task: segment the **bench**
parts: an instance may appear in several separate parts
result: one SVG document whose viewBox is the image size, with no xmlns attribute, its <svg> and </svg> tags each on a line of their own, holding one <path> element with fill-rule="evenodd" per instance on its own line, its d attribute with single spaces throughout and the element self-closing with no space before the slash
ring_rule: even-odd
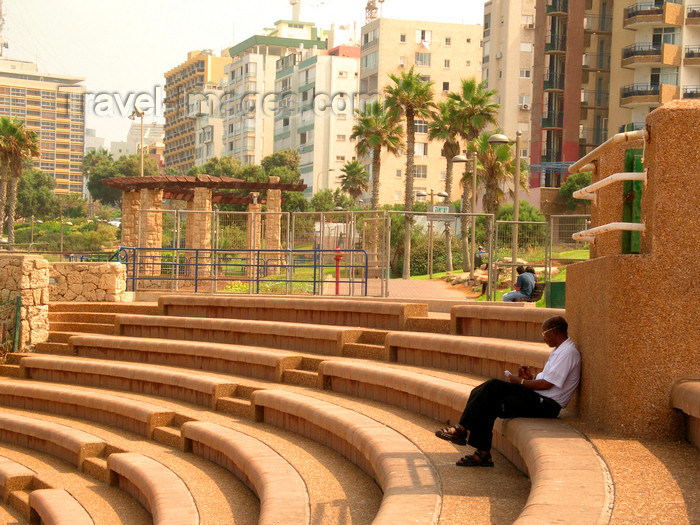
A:
<svg viewBox="0 0 700 525">
<path fill-rule="evenodd" d="M 428 304 L 386 302 L 382 301 L 357 301 L 353 299 L 280 297 L 248 296 L 218 296 L 197 294 L 199 295 L 169 295 L 159 297 L 159 305 L 165 315 L 210 318 L 224 318 L 332 325 L 370 328 L 388 330 L 404 330 L 408 317 L 428 317 Z"/>
<path fill-rule="evenodd" d="M 330 403 L 291 392 L 271 390 L 257 390 L 251 396 L 256 422 L 263 422 L 287 429 L 319 442 L 339 452 L 375 479 L 384 494 L 380 508 L 373 522 L 374 525 L 394 524 L 399 523 L 432 524 L 437 522 L 441 505 L 441 489 L 437 474 L 425 455 L 410 441 L 399 433 L 366 416 Z"/>
<path fill-rule="evenodd" d="M 527 364 L 531 366 L 534 373 L 541 372 L 552 350 L 543 343 L 537 343 L 490 339 L 479 337 L 458 337 L 451 335 L 410 332 L 392 332 L 387 335 L 385 344 L 389 360 L 399 363 L 417 366 L 438 368 L 488 377 L 502 378 L 505 369 L 515 373 L 520 365 Z"/>
<path fill-rule="evenodd" d="M 459 305 L 453 307 L 451 311 L 451 334 L 538 342 L 542 342 L 541 326 L 544 321 L 551 317 L 565 315 L 565 309 L 539 308 L 515 308 L 504 306 Z"/>
<path fill-rule="evenodd" d="M 174 418 L 174 412 L 150 403 L 117 396 L 102 392 L 93 392 L 52 385 L 36 384 L 10 380 L 0 382 L 0 405 L 69 416 L 73 418 L 80 418 L 118 427 L 151 438 L 155 427 L 165 426 Z"/>
<path fill-rule="evenodd" d="M 230 471 L 254 492 L 260 500 L 260 511 L 258 525 L 288 524 L 302 525 L 310 523 L 310 505 L 305 483 L 296 470 L 282 457 L 267 445 L 252 437 L 212 422 L 185 422 L 181 428 L 184 451 L 194 453 L 215 462 Z"/>
<path fill-rule="evenodd" d="M 531 478 L 531 492 L 527 503 L 516 524 L 571 523 L 572 516 L 577 516 L 577 523 L 607 523 L 612 502 L 611 491 L 612 483 L 607 469 L 593 447 L 581 434 L 559 419 L 516 418 L 508 420 L 497 419 L 494 428 L 494 447 Z M 324 389 L 366 399 L 371 399 L 412 411 L 449 425 L 458 422 L 473 387 L 417 373 L 359 363 L 336 361 L 326 361 L 320 364 L 319 377 Z"/>
<path fill-rule="evenodd" d="M 14 491 L 23 490 L 31 486 L 32 480 L 37 473 L 27 467 L 8 458 L 0 456 L 0 489 L 2 496 L 3 502 L 7 504 L 10 493 Z"/>
<path fill-rule="evenodd" d="M 76 465 L 81 472 L 85 459 L 99 456 L 107 445 L 102 439 L 83 431 L 55 423 L 14 414 L 6 414 L 0 413 L 0 441 L 8 442 L 20 446 L 29 448 L 55 456 Z"/>
<path fill-rule="evenodd" d="M 535 302 L 539 301 L 542 297 L 545 289 L 546 283 L 542 282 L 543 283 L 536 283 L 533 291 L 533 295 L 529 298 L 517 298 L 512 301 L 514 302 Z"/>
<path fill-rule="evenodd" d="M 673 385 L 671 393 L 671 405 L 675 408 L 683 412 L 686 422 L 686 429 L 688 441 L 698 448 L 700 448 L 700 381 L 696 380 L 682 380 Z"/>
<path fill-rule="evenodd" d="M 216 343 L 192 341 L 178 341 L 147 338 L 92 335 L 72 335 L 68 343 L 73 352 L 79 356 L 101 359 L 129 361 L 185 368 L 206 370 L 214 372 L 246 376 L 270 381 L 281 382 L 286 369 L 298 368 L 303 358 L 286 352 L 254 347 L 247 347 Z"/>
<path fill-rule="evenodd" d="M 231 397 L 235 392 L 238 385 L 223 380 L 217 377 L 183 371 L 146 367 L 137 364 L 115 363 L 86 359 L 51 356 L 31 356 L 22 358 L 20 362 L 20 377 L 29 378 L 42 381 L 51 381 L 134 392 L 171 398 L 209 407 L 215 409 L 218 401 L 222 397 Z"/>
<path fill-rule="evenodd" d="M 199 525 L 199 514 L 192 495 L 182 479 L 164 465 L 142 454 L 126 452 L 110 454 L 107 460 L 107 466 L 110 472 L 110 486 L 117 486 L 132 496 L 145 508 L 151 513 L 154 525 Z"/>
<path fill-rule="evenodd" d="M 41 523 L 47 525 L 93 525 L 94 522 L 84 507 L 68 492 L 62 489 L 41 489 L 32 491 L 29 495 L 30 514 L 30 523 Z"/>
<path fill-rule="evenodd" d="M 282 322 L 184 317 L 137 315 L 118 315 L 116 322 L 116 335 L 136 337 L 171 339 L 254 346 L 329 355 L 341 355 L 343 345 L 347 337 L 356 337 L 361 330 L 342 327 Z"/>
</svg>

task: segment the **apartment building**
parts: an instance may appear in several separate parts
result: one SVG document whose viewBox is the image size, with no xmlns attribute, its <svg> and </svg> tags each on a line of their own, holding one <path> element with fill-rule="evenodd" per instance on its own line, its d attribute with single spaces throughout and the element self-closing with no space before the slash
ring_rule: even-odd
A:
<svg viewBox="0 0 700 525">
<path fill-rule="evenodd" d="M 219 157 L 223 154 L 223 122 L 219 105 L 223 96 L 223 79 L 220 85 L 209 84 L 204 86 L 201 91 L 190 95 L 188 114 L 195 124 L 195 166 L 202 166 L 212 158 Z"/>
<path fill-rule="evenodd" d="M 357 159 L 353 144 L 350 140 L 354 123 L 353 112 L 359 97 L 359 74 L 360 46 L 339 46 L 328 51 L 313 49 L 291 54 L 277 61 L 275 90 L 281 97 L 281 106 L 274 118 L 274 152 L 291 148 L 299 150 L 301 158 L 300 170 L 307 189 L 305 193 L 308 198 L 319 191 L 327 189 L 334 190 L 339 187 L 338 177 L 345 163 Z"/>
<path fill-rule="evenodd" d="M 173 169 L 183 174 L 195 165 L 195 123 L 188 115 L 189 93 L 196 90 L 200 90 L 207 84 L 213 83 L 217 84 L 225 75 L 225 68 L 231 61 L 224 51 L 221 57 L 217 56 L 210 50 L 196 50 L 188 53 L 186 61 L 165 73 L 166 82 L 165 87 L 165 161 L 166 169 Z"/>
<path fill-rule="evenodd" d="M 39 136 L 40 159 L 35 161 L 35 167 L 54 178 L 56 182 L 55 192 L 59 194 L 82 193 L 83 187 L 82 163 L 85 141 L 85 87 L 80 84 L 85 78 L 39 72 L 35 63 L 24 61 L 0 58 L 0 116 L 15 117 L 25 122 L 27 129 L 35 132 Z"/>
<path fill-rule="evenodd" d="M 432 81 L 437 100 L 442 99 L 448 91 L 460 89 L 461 79 L 475 78 L 480 82 L 482 55 L 481 42 L 484 28 L 480 25 L 469 25 L 379 18 L 361 27 L 360 95 L 363 100 L 383 93 L 384 87 L 392 82 L 388 74 L 399 74 L 412 68 L 426 80 Z M 429 142 L 427 137 L 428 125 L 426 121 L 418 120 L 414 123 L 416 133 L 414 187 L 414 192 L 444 191 L 445 177 L 445 158 L 441 156 L 442 143 Z M 405 155 L 398 156 L 382 153 L 381 180 L 379 200 L 381 204 L 396 204 L 404 202 L 405 180 Z M 454 184 L 451 199 L 455 200 L 460 197 L 461 191 L 458 184 Z M 370 171 L 372 159 L 365 159 Z M 416 196 L 417 201 L 427 198 Z"/>
<path fill-rule="evenodd" d="M 615 2 L 613 14 L 612 61 L 612 74 L 610 86 L 610 112 L 608 129 L 609 134 L 642 128 L 647 114 L 657 107 L 677 98 L 700 98 L 700 4 L 684 6 L 682 0 L 668 1 L 659 0 L 652 2 Z"/>
<path fill-rule="evenodd" d="M 611 73 L 611 44 L 613 36 L 612 2 L 605 0 L 537 0 L 535 26 L 535 53 L 533 69 L 533 84 L 531 158 L 531 188 L 559 188 L 568 175 L 568 166 L 607 139 L 609 98 Z"/>
<path fill-rule="evenodd" d="M 482 76 L 488 83 L 488 88 L 497 91 L 496 101 L 500 106 L 497 117 L 498 125 L 508 137 L 515 137 L 517 131 L 521 131 L 521 158 L 528 159 L 530 154 L 532 90 L 532 71 L 534 56 L 534 36 L 535 0 L 490 0 L 484 7 Z M 521 198 L 528 198 L 523 191 Z"/>
</svg>

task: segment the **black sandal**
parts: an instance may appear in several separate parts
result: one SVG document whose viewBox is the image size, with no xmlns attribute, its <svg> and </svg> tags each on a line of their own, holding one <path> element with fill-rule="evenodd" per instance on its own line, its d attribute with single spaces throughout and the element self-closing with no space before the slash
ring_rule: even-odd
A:
<svg viewBox="0 0 700 525">
<path fill-rule="evenodd" d="M 435 432 L 435 435 L 439 438 L 453 443 L 462 446 L 466 445 L 466 438 L 467 432 L 455 426 L 454 426 L 441 429 Z"/>
<path fill-rule="evenodd" d="M 493 467 L 494 463 L 489 452 L 483 452 L 476 450 L 473 455 L 469 455 L 465 456 L 459 460 L 456 464 L 457 466 L 470 467 Z"/>
</svg>

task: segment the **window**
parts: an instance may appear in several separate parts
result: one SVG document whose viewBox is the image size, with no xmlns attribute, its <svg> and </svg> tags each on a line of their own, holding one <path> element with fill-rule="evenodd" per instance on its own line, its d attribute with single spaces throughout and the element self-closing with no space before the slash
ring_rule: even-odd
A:
<svg viewBox="0 0 700 525">
<path fill-rule="evenodd" d="M 532 15 L 522 15 L 522 21 L 523 25 L 528 26 L 533 26 L 534 24 L 534 16 Z"/>
<path fill-rule="evenodd" d="M 406 34 L 400 34 L 400 42 L 402 43 L 406 43 Z"/>
<path fill-rule="evenodd" d="M 449 82 L 443 82 L 442 85 L 443 86 L 442 89 L 444 92 L 449 91 Z"/>
<path fill-rule="evenodd" d="M 444 62 L 444 68 L 450 68 L 450 61 L 449 59 L 445 59 Z"/>
<path fill-rule="evenodd" d="M 521 69 L 520 72 L 520 78 L 531 78 L 531 70 L 527 69 Z"/>
<path fill-rule="evenodd" d="M 531 100 L 529 96 L 519 96 L 519 104 L 521 105 L 526 104 L 530 104 L 530 102 Z"/>
<path fill-rule="evenodd" d="M 299 136 L 299 141 L 300 145 L 305 145 L 307 142 L 307 134 L 306 132 L 302 132 Z"/>
<path fill-rule="evenodd" d="M 426 121 L 420 120 L 414 120 L 414 129 L 415 133 L 428 133 L 428 125 Z"/>
<path fill-rule="evenodd" d="M 346 135 L 342 134 L 338 134 L 337 137 L 337 141 L 346 141 Z"/>
<path fill-rule="evenodd" d="M 340 78 L 347 78 L 348 76 L 348 72 L 346 71 L 339 71 L 338 76 Z"/>
<path fill-rule="evenodd" d="M 441 171 L 440 174 L 440 180 L 446 180 L 446 171 Z"/>
<path fill-rule="evenodd" d="M 337 155 L 336 158 L 336 162 L 344 162 L 345 160 L 345 156 L 341 155 Z"/>
<path fill-rule="evenodd" d="M 430 44 L 432 35 L 432 32 L 429 30 L 416 30 L 416 43 L 420 44 L 421 43 L 425 43 Z"/>
<path fill-rule="evenodd" d="M 400 191 L 396 191 L 394 195 L 394 200 L 398 202 L 400 202 L 402 200 L 401 197 L 401 193 Z"/>
<path fill-rule="evenodd" d="M 471 38 L 467 38 L 466 41 L 467 43 L 471 43 Z"/>
<path fill-rule="evenodd" d="M 521 42 L 521 52 L 524 52 L 531 53 L 533 49 L 533 43 Z"/>
<path fill-rule="evenodd" d="M 345 113 L 341 113 L 337 115 L 337 119 L 340 120 L 346 120 L 347 116 Z"/>
<path fill-rule="evenodd" d="M 419 75 L 419 78 L 424 82 L 430 82 L 430 75 Z"/>
<path fill-rule="evenodd" d="M 424 179 L 427 178 L 427 165 L 415 165 L 414 168 L 414 178 L 420 178 Z"/>
<path fill-rule="evenodd" d="M 451 37 L 445 37 L 444 45 L 447 47 L 451 46 Z"/>
<path fill-rule="evenodd" d="M 395 173 L 395 178 L 401 178 L 402 176 L 402 171 L 401 169 L 397 169 Z"/>
<path fill-rule="evenodd" d="M 499 69 L 498 76 L 499 79 L 503 78 L 502 77 L 502 70 Z"/>
<path fill-rule="evenodd" d="M 430 66 L 431 64 L 431 54 L 429 53 L 416 52 L 415 55 L 415 64 L 418 66 Z"/>
<path fill-rule="evenodd" d="M 414 144 L 414 154 L 417 156 L 426 156 L 428 153 L 428 143 L 418 143 L 418 142 Z"/>
<path fill-rule="evenodd" d="M 406 65 L 406 57 L 404 56 L 399 56 L 399 66 L 401 67 L 405 67 Z"/>
<path fill-rule="evenodd" d="M 466 66 L 471 66 L 471 62 L 470 60 L 466 60 Z"/>
<path fill-rule="evenodd" d="M 521 152 L 521 156 L 522 158 L 526 158 L 528 155 L 528 150 L 526 149 L 522 149 Z"/>
</svg>

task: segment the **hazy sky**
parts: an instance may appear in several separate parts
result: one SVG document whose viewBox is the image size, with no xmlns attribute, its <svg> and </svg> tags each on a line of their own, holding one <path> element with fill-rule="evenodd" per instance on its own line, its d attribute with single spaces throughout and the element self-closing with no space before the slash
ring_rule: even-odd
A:
<svg viewBox="0 0 700 525">
<path fill-rule="evenodd" d="M 107 142 L 125 140 L 131 122 L 126 118 L 133 107 L 133 93 L 153 93 L 156 87 L 163 88 L 165 72 L 183 62 L 188 51 L 195 49 L 213 49 L 216 53 L 273 25 L 278 19 L 291 19 L 291 6 L 286 0 L 4 0 L 5 25 L 3 35 L 10 47 L 3 50 L 3 56 L 36 62 L 42 72 L 60 73 L 86 78 L 84 84 L 90 94 L 111 93 L 115 109 L 109 116 L 99 116 L 87 110 L 86 127 L 95 129 Z M 383 16 L 388 18 L 480 24 L 483 18 L 483 0 L 386 0 L 381 6 Z M 329 29 L 331 23 L 339 25 L 356 23 L 358 31 L 363 24 L 366 0 L 303 0 L 302 19 Z M 120 101 L 127 107 L 118 111 Z M 155 118 L 147 114 L 146 123 Z"/>
</svg>

